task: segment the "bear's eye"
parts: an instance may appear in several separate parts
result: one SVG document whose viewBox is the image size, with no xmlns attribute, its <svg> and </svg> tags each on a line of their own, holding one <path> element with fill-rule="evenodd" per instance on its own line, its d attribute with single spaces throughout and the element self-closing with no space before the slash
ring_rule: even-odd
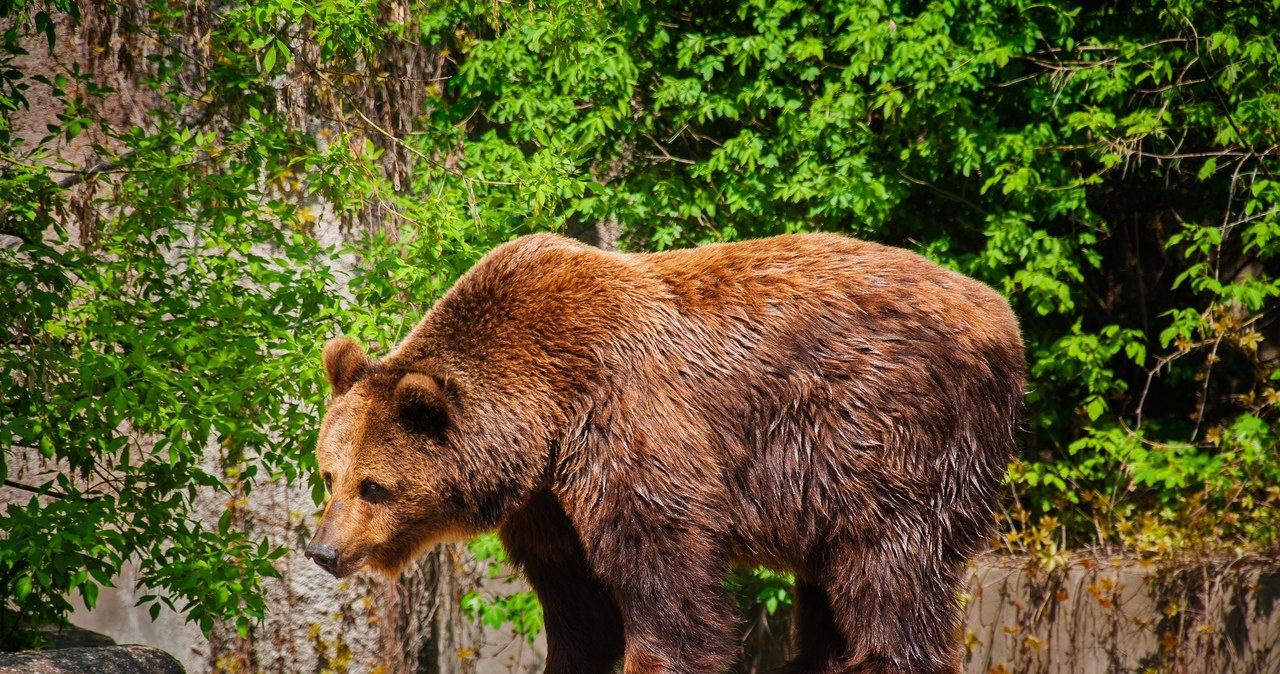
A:
<svg viewBox="0 0 1280 674">
<path fill-rule="evenodd" d="M 360 497 L 367 501 L 373 501 L 377 500 L 385 495 L 385 489 L 379 484 L 371 480 L 366 480 L 361 484 L 360 493 Z"/>
<path fill-rule="evenodd" d="M 327 492 L 332 493 L 332 476 L 328 473 L 323 473 L 322 477 Z"/>
</svg>

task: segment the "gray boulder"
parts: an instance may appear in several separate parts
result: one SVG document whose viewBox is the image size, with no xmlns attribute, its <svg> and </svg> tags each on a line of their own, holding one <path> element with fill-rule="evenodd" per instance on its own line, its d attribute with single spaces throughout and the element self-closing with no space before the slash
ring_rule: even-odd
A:
<svg viewBox="0 0 1280 674">
<path fill-rule="evenodd" d="M 0 654 L 0 674 L 79 674 L 91 672 L 97 674 L 185 674 L 185 670 L 179 661 L 171 655 L 159 649 L 138 645 L 66 648 L 53 650 Z"/>
</svg>

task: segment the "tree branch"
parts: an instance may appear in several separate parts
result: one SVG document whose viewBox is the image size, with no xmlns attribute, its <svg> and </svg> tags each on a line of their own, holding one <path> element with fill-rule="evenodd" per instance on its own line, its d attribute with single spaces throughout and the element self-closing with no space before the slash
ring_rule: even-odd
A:
<svg viewBox="0 0 1280 674">
<path fill-rule="evenodd" d="M 65 494 L 56 490 L 48 489 L 48 485 L 53 483 L 51 481 L 42 487 L 36 487 L 6 479 L 2 482 L 5 486 L 29 492 L 43 496 L 50 496 L 62 499 L 70 498 Z"/>
</svg>

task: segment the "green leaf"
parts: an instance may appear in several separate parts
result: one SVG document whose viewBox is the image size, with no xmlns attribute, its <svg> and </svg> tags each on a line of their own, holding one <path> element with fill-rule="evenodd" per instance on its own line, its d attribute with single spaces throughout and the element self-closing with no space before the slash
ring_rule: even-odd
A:
<svg viewBox="0 0 1280 674">
<path fill-rule="evenodd" d="M 95 608 L 99 593 L 99 585 L 94 582 L 90 581 L 81 585 L 81 591 L 86 607 L 90 609 Z"/>
<path fill-rule="evenodd" d="M 270 75 L 274 67 L 276 59 L 276 52 L 274 48 L 268 47 L 263 55 L 262 70 L 264 75 Z"/>
<path fill-rule="evenodd" d="M 15 600 L 20 603 L 26 600 L 32 589 L 32 578 L 29 576 L 20 576 L 15 582 Z"/>
<path fill-rule="evenodd" d="M 1197 174 L 1197 178 L 1202 181 L 1209 179 L 1216 172 L 1217 166 L 1217 157 L 1211 157 L 1205 161 Z"/>
<path fill-rule="evenodd" d="M 1107 407 L 1106 402 L 1099 396 L 1093 396 L 1085 402 L 1085 409 L 1091 421 L 1096 421 L 1106 411 Z"/>
</svg>

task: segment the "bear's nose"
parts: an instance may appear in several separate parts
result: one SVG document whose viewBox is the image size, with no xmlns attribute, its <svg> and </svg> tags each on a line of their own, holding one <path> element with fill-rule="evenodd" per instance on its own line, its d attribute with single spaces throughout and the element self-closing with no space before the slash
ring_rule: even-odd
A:
<svg viewBox="0 0 1280 674">
<path fill-rule="evenodd" d="M 310 544 L 305 551 L 305 556 L 313 561 L 330 573 L 336 575 L 339 556 L 339 551 L 332 546 L 320 544 Z"/>
</svg>

